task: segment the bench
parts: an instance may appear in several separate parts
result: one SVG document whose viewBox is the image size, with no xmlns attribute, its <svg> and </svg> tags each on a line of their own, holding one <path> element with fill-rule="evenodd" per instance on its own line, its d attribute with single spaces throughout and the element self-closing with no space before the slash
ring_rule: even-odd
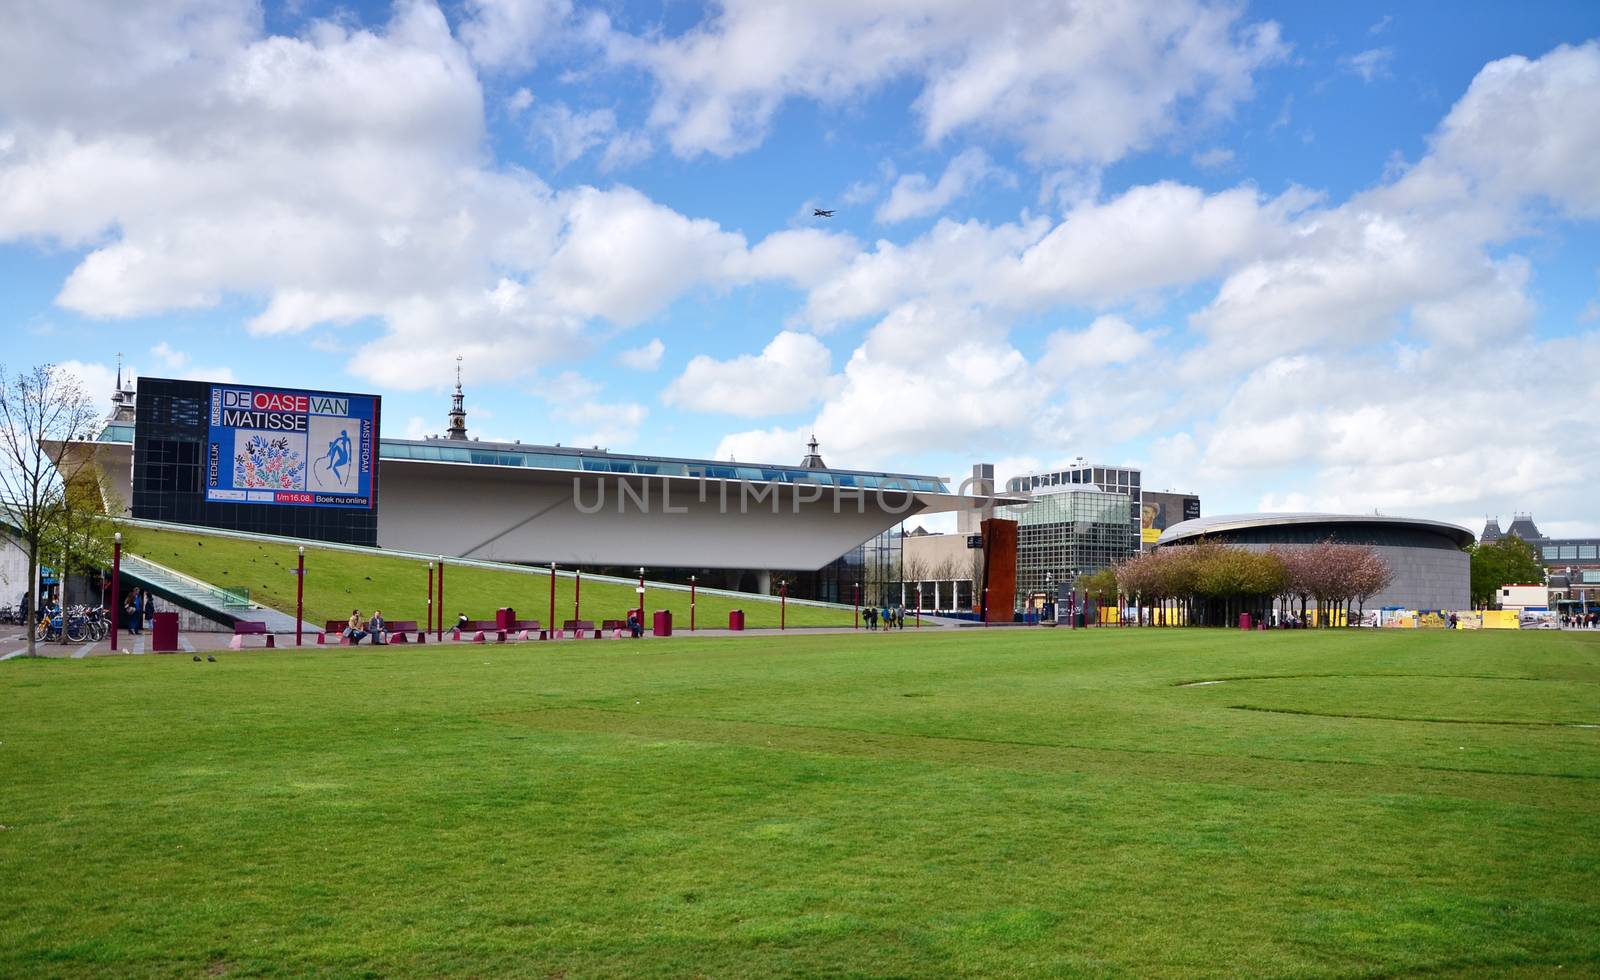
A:
<svg viewBox="0 0 1600 980">
<path fill-rule="evenodd" d="M 464 627 L 458 624 L 453 630 L 452 636 L 456 641 L 461 641 L 463 632 L 472 631 L 470 642 L 479 643 L 486 642 L 485 634 L 492 633 L 496 635 L 496 642 L 506 642 L 506 632 L 500 629 L 497 621 L 487 620 L 468 620 Z"/>
<path fill-rule="evenodd" d="M 266 623 L 261 621 L 237 621 L 234 625 L 234 635 L 229 647 L 234 650 L 242 649 L 245 636 L 259 635 L 265 637 L 265 647 L 270 648 L 275 648 L 275 637 L 267 628 Z"/>
<path fill-rule="evenodd" d="M 385 629 L 389 636 L 388 643 L 401 644 L 408 644 L 407 633 L 417 633 L 417 643 L 426 643 L 425 632 L 419 629 L 417 621 L 393 621 L 387 623 Z"/>
<path fill-rule="evenodd" d="M 627 620 L 614 620 L 605 620 L 602 624 L 602 630 L 611 633 L 614 638 L 621 638 L 631 633 Z"/>
<path fill-rule="evenodd" d="M 539 620 L 515 620 L 512 625 L 512 629 L 516 631 L 516 639 L 521 640 L 529 640 L 533 639 L 544 640 L 548 638 L 546 632 Z"/>
<path fill-rule="evenodd" d="M 580 620 L 568 620 L 563 623 L 562 631 L 571 633 L 574 638 L 582 638 L 587 633 L 592 632 L 595 639 L 602 639 L 602 631 L 595 626 L 594 621 Z"/>
<path fill-rule="evenodd" d="M 344 631 L 348 628 L 348 620 L 326 620 L 323 633 L 318 636 L 318 645 L 324 644 L 329 637 L 338 637 L 338 645 L 345 646 L 354 645 L 354 641 L 344 635 Z"/>
</svg>

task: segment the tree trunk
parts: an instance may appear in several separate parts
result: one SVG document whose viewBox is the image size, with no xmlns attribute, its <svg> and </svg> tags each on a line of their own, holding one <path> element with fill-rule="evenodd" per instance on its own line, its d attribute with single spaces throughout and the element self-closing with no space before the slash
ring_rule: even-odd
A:
<svg viewBox="0 0 1600 980">
<path fill-rule="evenodd" d="M 40 604 L 37 541 L 28 541 L 28 580 L 27 592 L 30 597 L 25 617 L 28 657 L 36 656 L 37 610 Z"/>
</svg>

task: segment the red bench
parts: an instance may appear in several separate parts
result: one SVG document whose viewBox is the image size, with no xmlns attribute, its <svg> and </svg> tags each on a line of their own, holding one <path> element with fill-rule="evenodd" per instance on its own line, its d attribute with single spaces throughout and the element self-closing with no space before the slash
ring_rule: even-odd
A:
<svg viewBox="0 0 1600 980">
<path fill-rule="evenodd" d="M 463 632 L 473 631 L 469 641 L 479 643 L 486 642 L 486 634 L 493 633 L 496 638 L 496 642 L 506 642 L 506 632 L 500 628 L 496 621 L 480 620 L 470 620 L 463 626 L 458 624 L 453 630 L 452 635 L 455 640 L 461 641 Z"/>
<path fill-rule="evenodd" d="M 323 645 L 328 637 L 338 637 L 339 645 L 344 646 L 354 645 L 354 641 L 343 635 L 348 628 L 348 620 L 326 620 L 323 633 L 318 638 L 318 643 Z"/>
<path fill-rule="evenodd" d="M 620 638 L 631 633 L 627 620 L 605 620 L 602 624 L 602 631 L 610 633 L 615 637 Z"/>
<path fill-rule="evenodd" d="M 234 625 L 234 636 L 229 645 L 231 649 L 237 650 L 242 649 L 244 636 L 259 635 L 265 636 L 265 647 L 270 648 L 275 648 L 275 637 L 267 628 L 265 622 L 257 621 L 237 621 Z"/>
<path fill-rule="evenodd" d="M 518 640 L 544 640 L 548 638 L 547 632 L 538 620 L 515 620 L 512 625 L 512 629 L 516 631 Z"/>
<path fill-rule="evenodd" d="M 595 626 L 594 621 L 580 620 L 568 620 L 563 623 L 562 631 L 571 633 L 574 638 L 582 638 L 587 633 L 593 633 L 593 638 L 598 639 L 602 638 L 602 631 Z"/>
<path fill-rule="evenodd" d="M 409 642 L 406 634 L 417 633 L 417 643 L 426 643 L 425 632 L 419 629 L 417 621 L 395 621 L 386 623 L 385 630 L 389 637 L 388 642 L 396 644 L 405 644 Z"/>
</svg>

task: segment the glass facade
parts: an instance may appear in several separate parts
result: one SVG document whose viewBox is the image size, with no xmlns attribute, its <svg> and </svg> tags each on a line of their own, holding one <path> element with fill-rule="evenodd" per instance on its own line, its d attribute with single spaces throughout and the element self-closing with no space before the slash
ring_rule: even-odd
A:
<svg viewBox="0 0 1600 980">
<path fill-rule="evenodd" d="M 596 451 L 512 444 L 430 440 L 419 441 L 382 439 L 379 448 L 380 459 L 397 459 L 596 472 L 769 482 L 940 493 L 948 492 L 944 483 L 933 477 L 890 473 L 745 464 L 669 458 L 619 455 Z"/>
<path fill-rule="evenodd" d="M 1007 490 L 1042 493 L 1056 487 L 1085 486 L 1127 496 L 1131 499 L 1130 521 L 1136 542 L 1140 536 L 1142 495 L 1140 470 L 1122 467 L 1109 467 L 1078 463 L 1060 470 L 1019 476 L 1008 480 Z"/>
<path fill-rule="evenodd" d="M 1018 521 L 1017 584 L 1019 606 L 1033 593 L 1056 594 L 1056 586 L 1074 583 L 1079 575 L 1105 568 L 1136 553 L 1139 548 L 1139 520 L 1133 497 L 1124 493 L 1085 488 L 1069 488 L 1037 493 L 1029 505 L 998 508 L 998 516 Z"/>
</svg>

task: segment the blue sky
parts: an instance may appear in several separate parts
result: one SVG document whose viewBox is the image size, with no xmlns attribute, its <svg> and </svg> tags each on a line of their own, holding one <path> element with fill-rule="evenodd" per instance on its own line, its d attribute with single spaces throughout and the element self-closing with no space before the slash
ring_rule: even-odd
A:
<svg viewBox="0 0 1600 980">
<path fill-rule="evenodd" d="M 10 366 L 62 361 L 102 395 L 120 351 L 135 372 L 382 393 L 388 436 L 442 431 L 456 354 L 462 355 L 474 435 L 675 454 L 797 461 L 813 429 L 832 464 L 959 476 L 982 460 L 1009 474 L 1082 456 L 1143 466 L 1147 485 L 1199 492 L 1209 513 L 1258 509 L 1378 510 L 1467 522 L 1530 509 L 1550 531 L 1597 534 L 1600 259 L 1600 6 L 1592 4 L 1220 4 L 1189 2 L 983 6 L 955 2 L 590 5 L 548 0 L 336 4 L 176 1 L 28 5 L 0 39 L 0 314 Z"/>
</svg>

